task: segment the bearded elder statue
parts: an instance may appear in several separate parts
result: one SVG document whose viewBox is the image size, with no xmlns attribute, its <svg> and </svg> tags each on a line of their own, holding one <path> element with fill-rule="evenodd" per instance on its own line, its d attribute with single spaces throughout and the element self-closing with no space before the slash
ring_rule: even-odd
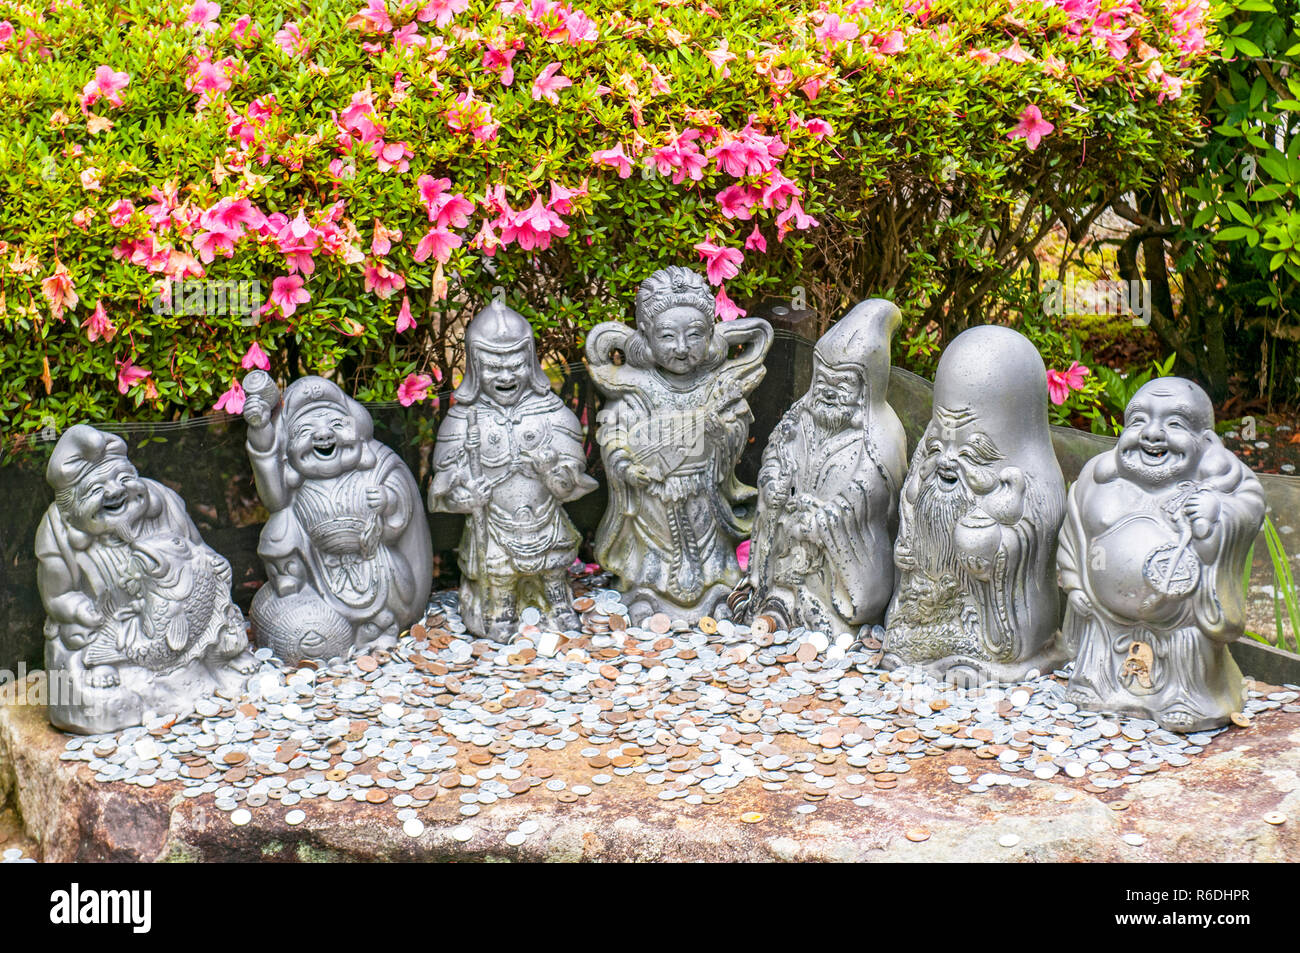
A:
<svg viewBox="0 0 1300 953">
<path fill-rule="evenodd" d="M 400 457 L 373 437 L 373 422 L 368 412 L 333 383 L 315 376 L 295 380 L 281 393 L 267 373 L 256 370 L 245 377 L 247 445 L 259 495 L 270 514 L 257 546 L 270 580 L 256 594 L 250 611 L 255 637 L 287 663 L 346 655 L 350 650 L 395 644 L 400 632 L 424 616 L 432 583 L 432 547 L 416 481 Z"/>
<path fill-rule="evenodd" d="M 732 604 L 744 619 L 760 612 L 773 618 L 780 629 L 801 626 L 833 636 L 857 635 L 862 626 L 880 624 L 894 589 L 893 545 L 898 523 L 898 494 L 907 465 L 905 432 L 887 399 L 891 336 L 902 316 L 892 302 L 875 299 L 862 302 L 837 322 L 815 345 L 812 383 L 807 393 L 784 415 L 765 450 L 759 475 L 759 506 L 752 541 L 748 581 Z"/>
<path fill-rule="evenodd" d="M 123 439 L 81 424 L 65 431 L 53 451 L 45 476 L 56 494 L 37 531 L 38 585 L 47 615 L 45 627 L 50 720 L 57 728 L 80 733 L 101 733 L 141 724 L 147 713 L 186 715 L 198 700 L 218 690 L 236 690 L 258 666 L 250 652 L 245 622 L 230 595 L 231 565 L 203 542 L 179 495 L 159 482 L 142 477 L 128 459 Z"/>
<path fill-rule="evenodd" d="M 1069 597 L 1062 635 L 1077 655 L 1066 698 L 1080 707 L 1150 717 L 1174 732 L 1194 732 L 1224 724 L 1243 702 L 1243 678 L 1226 646 L 1244 632 L 1244 571 L 1251 546 L 1262 524 L 1265 503 L 1259 479 L 1222 445 L 1214 430 L 1213 406 L 1200 386 L 1181 378 L 1159 378 L 1144 385 L 1129 402 L 1116 448 L 1087 462 L 1071 491 L 1058 556 L 1061 584 Z"/>
<path fill-rule="evenodd" d="M 894 559 L 902 576 L 887 615 L 882 666 L 922 665 L 934 674 L 1006 681 L 1022 678 L 1030 669 L 1049 670 L 1061 659 L 1055 643 L 1059 604 L 1055 575 L 1056 536 L 1064 516 L 1065 484 L 1051 444 L 1045 366 L 1033 345 L 1017 331 L 997 326 L 981 326 L 962 332 L 944 352 L 936 373 L 932 417 L 914 453 L 900 502 L 900 524 Z"/>
<path fill-rule="evenodd" d="M 537 357 L 532 329 L 523 315 L 495 302 L 475 316 L 466 331 L 467 371 L 437 436 L 428 502 L 430 510 L 468 514 L 458 554 L 462 578 L 459 609 L 468 630 L 503 643 L 517 633 L 521 608 L 530 605 L 539 606 L 549 627 L 564 631 L 580 628 L 566 571 L 576 558 L 581 537 L 561 505 L 595 490 L 597 482 L 587 475 L 582 430 L 577 417 L 552 390 Z"/>
</svg>

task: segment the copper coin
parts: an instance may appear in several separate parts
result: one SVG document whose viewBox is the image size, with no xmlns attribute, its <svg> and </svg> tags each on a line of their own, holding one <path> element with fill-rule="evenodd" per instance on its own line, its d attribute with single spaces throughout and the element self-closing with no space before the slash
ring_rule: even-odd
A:
<svg viewBox="0 0 1300 953">
<path fill-rule="evenodd" d="M 565 790 L 557 793 L 557 800 L 564 803 L 571 803 L 576 801 L 579 799 L 579 795 L 569 790 Z"/>
<path fill-rule="evenodd" d="M 653 614 L 647 621 L 646 626 L 651 632 L 661 635 L 665 634 L 671 629 L 672 619 L 666 614 L 661 612 Z"/>
<path fill-rule="evenodd" d="M 872 774 L 879 774 L 885 772 L 888 767 L 888 762 L 882 758 L 875 758 L 868 761 L 865 769 Z"/>
<path fill-rule="evenodd" d="M 246 779 L 248 771 L 246 766 L 238 766 L 225 772 L 224 776 L 224 780 L 229 783 L 237 783 Z"/>
<path fill-rule="evenodd" d="M 603 755 L 599 755 L 587 760 L 590 767 L 597 769 L 608 767 L 611 763 L 610 759 Z"/>
<path fill-rule="evenodd" d="M 223 757 L 223 761 L 229 765 L 239 765 L 245 763 L 249 757 L 247 753 L 242 751 L 229 751 Z"/>
<path fill-rule="evenodd" d="M 385 790 L 377 788 L 371 788 L 366 795 L 366 799 L 369 803 L 376 804 L 381 804 L 389 801 L 389 795 Z"/>
<path fill-rule="evenodd" d="M 594 599 L 585 596 L 574 600 L 573 604 L 573 608 L 579 612 L 586 612 L 594 608 L 596 604 Z"/>
<path fill-rule="evenodd" d="M 485 752 L 476 752 L 470 755 L 468 759 L 470 763 L 479 766 L 489 765 L 493 759 L 491 753 Z"/>
<path fill-rule="evenodd" d="M 929 839 L 931 834 L 926 828 L 913 828 L 905 831 L 905 836 L 909 841 L 916 842 L 923 842 Z"/>
<path fill-rule="evenodd" d="M 536 777 L 542 780 L 550 779 L 554 774 L 553 769 L 547 768 L 536 768 L 533 773 Z"/>
<path fill-rule="evenodd" d="M 708 636 L 716 633 L 718 629 L 718 625 L 716 620 L 709 616 L 703 616 L 697 624 L 699 629 Z"/>
<path fill-rule="evenodd" d="M 1251 723 L 1250 718 L 1242 712 L 1234 712 L 1230 715 L 1230 719 L 1234 725 L 1244 728 L 1249 727 Z"/>
<path fill-rule="evenodd" d="M 378 667 L 378 662 L 374 657 L 367 655 L 363 655 L 356 659 L 356 666 L 363 672 L 374 672 Z"/>
<path fill-rule="evenodd" d="M 511 793 L 516 795 L 525 793 L 531 789 L 531 785 L 529 781 L 521 778 L 512 782 L 508 785 L 508 789 Z"/>
<path fill-rule="evenodd" d="M 626 629 L 628 623 L 626 617 L 619 615 L 611 615 L 607 621 L 609 628 L 614 631 L 622 631 Z"/>
<path fill-rule="evenodd" d="M 439 783 L 441 787 L 448 789 L 457 788 L 460 784 L 460 778 L 459 774 L 452 772 L 442 777 Z"/>
</svg>

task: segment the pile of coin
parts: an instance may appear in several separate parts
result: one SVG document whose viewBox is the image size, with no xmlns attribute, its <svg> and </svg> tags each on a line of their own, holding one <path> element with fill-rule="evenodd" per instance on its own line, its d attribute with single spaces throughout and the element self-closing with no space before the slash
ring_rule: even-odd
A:
<svg viewBox="0 0 1300 953">
<path fill-rule="evenodd" d="M 971 792 L 1062 782 L 1096 793 L 1135 784 L 1163 769 L 1186 765 L 1218 732 L 1176 735 L 1142 719 L 1115 719 L 1081 711 L 1064 700 L 1066 672 L 1045 673 L 1016 684 L 957 690 L 915 671 L 877 672 L 879 632 L 860 644 L 832 643 L 824 634 L 704 619 L 694 626 L 661 614 L 633 626 L 621 597 L 601 575 L 581 578 L 574 604 L 583 628 L 565 633 L 542 631 L 540 614 L 523 616 L 519 637 L 508 646 L 467 638 L 454 593 L 437 594 L 427 618 L 390 649 L 317 666 L 282 667 L 261 650 L 262 667 L 242 696 L 208 698 L 188 719 L 160 718 L 118 734 L 70 739 L 62 758 L 87 763 L 100 783 L 175 784 L 183 796 L 209 802 L 236 824 L 248 823 L 256 811 L 275 811 L 291 826 L 311 821 L 311 801 L 353 801 L 386 806 L 409 838 L 425 834 L 421 810 L 440 798 L 466 820 L 520 795 L 573 803 L 624 777 L 649 785 L 660 800 L 712 805 L 745 782 L 801 795 L 804 814 L 829 796 L 867 806 L 874 796 L 899 788 L 916 762 L 967 749 L 986 770 L 953 763 L 946 775 Z M 1300 688 L 1252 694 L 1243 714 L 1300 710 Z M 574 745 L 590 771 L 560 776 L 544 762 Z M 454 836 L 475 832 L 463 821 Z M 529 836 L 521 824 L 511 841 Z"/>
</svg>

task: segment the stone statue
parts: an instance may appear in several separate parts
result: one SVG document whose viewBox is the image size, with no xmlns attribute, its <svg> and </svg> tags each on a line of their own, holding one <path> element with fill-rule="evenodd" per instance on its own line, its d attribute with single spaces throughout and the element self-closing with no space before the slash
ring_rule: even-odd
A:
<svg viewBox="0 0 1300 953">
<path fill-rule="evenodd" d="M 231 599 L 232 570 L 228 562 L 204 543 L 178 495 L 163 484 L 141 477 L 127 458 L 125 441 L 85 425 L 75 425 L 63 434 L 53 452 L 45 474 L 56 495 L 37 530 L 38 585 L 47 615 L 45 626 L 50 720 L 57 728 L 80 733 L 108 732 L 142 724 L 146 713 L 188 715 L 195 702 L 220 689 L 235 690 L 259 667 L 250 652 L 245 620 Z"/>
<path fill-rule="evenodd" d="M 373 423 L 365 409 L 333 383 L 314 376 L 293 381 L 282 394 L 266 372 L 254 371 L 245 378 L 247 445 L 258 491 L 271 516 L 261 534 L 258 550 L 270 578 L 255 597 L 249 612 L 258 643 L 271 648 L 286 662 L 337 657 L 352 650 L 393 645 L 403 630 L 424 616 L 431 588 L 432 554 L 430 535 L 414 477 L 396 453 L 373 438 Z"/>
<path fill-rule="evenodd" d="M 689 621 L 726 612 L 726 597 L 741 578 L 734 547 L 750 533 L 756 490 L 738 481 L 734 469 L 746 444 L 752 415 L 745 399 L 765 375 L 763 362 L 772 340 L 772 326 L 758 318 L 714 324 L 714 296 L 703 276 L 673 265 L 646 278 L 637 295 L 635 329 L 613 321 L 595 326 L 587 338 L 586 353 L 593 380 L 605 399 L 597 432 L 610 491 L 609 505 L 596 533 L 596 560 L 620 578 L 634 624 L 659 611 Z M 615 363 L 614 351 L 622 353 L 622 363 Z"/>
<path fill-rule="evenodd" d="M 752 541 L 748 582 L 737 594 L 750 590 L 743 600 L 732 600 L 738 615 L 770 615 L 780 628 L 806 627 L 834 637 L 848 634 L 856 637 L 863 625 L 880 625 L 894 589 L 893 545 L 898 523 L 898 495 L 907 466 L 906 438 L 901 422 L 886 400 L 890 368 L 890 339 L 902 316 L 892 302 L 872 298 L 859 304 L 821 337 L 814 350 L 812 383 L 806 395 L 785 414 L 764 451 L 759 479 L 759 506 Z"/>
<path fill-rule="evenodd" d="M 1056 538 L 1064 514 L 1065 488 L 1050 438 L 1045 365 L 1032 344 L 1017 331 L 997 326 L 979 326 L 963 332 L 946 349 L 937 368 L 932 418 L 915 450 L 900 502 L 900 526 L 894 560 L 902 575 L 887 614 L 882 667 L 920 664 L 936 675 L 967 679 L 1017 680 L 1031 670 L 1050 671 L 1062 658 L 1054 637 L 1060 616 L 1054 569 Z"/>
<path fill-rule="evenodd" d="M 1061 584 L 1068 598 L 1062 636 L 1077 655 L 1066 698 L 1080 707 L 1150 717 L 1171 731 L 1192 732 L 1223 725 L 1243 704 L 1243 677 L 1226 646 L 1244 631 L 1244 571 L 1250 548 L 1262 524 L 1265 504 L 1259 479 L 1224 447 L 1214 432 L 1213 406 L 1200 386 L 1181 378 L 1159 378 L 1144 385 L 1129 402 L 1117 447 L 1088 461 L 1071 490 L 1058 556 Z"/>
<path fill-rule="evenodd" d="M 531 327 L 520 314 L 496 302 L 479 313 L 466 330 L 467 370 L 437 437 L 428 502 L 430 510 L 463 513 L 468 516 L 458 555 L 462 579 L 459 609 L 466 626 L 474 634 L 500 642 L 508 642 L 518 629 L 520 609 L 530 604 L 540 607 L 549 626 L 560 631 L 580 628 L 566 571 L 576 558 L 581 537 L 561 506 L 594 490 L 598 483 L 587 474 L 582 429 L 574 413 L 553 393 L 538 360 Z"/>
</svg>

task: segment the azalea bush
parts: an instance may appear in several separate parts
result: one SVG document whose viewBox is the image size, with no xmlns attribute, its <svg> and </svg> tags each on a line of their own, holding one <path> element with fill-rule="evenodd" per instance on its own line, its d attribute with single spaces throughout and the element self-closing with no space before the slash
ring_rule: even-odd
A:
<svg viewBox="0 0 1300 953">
<path fill-rule="evenodd" d="M 1206 0 L 914 0 L 677 2 L 568 0 L 321 0 L 305 6 L 277 0 L 58 0 L 42 6 L 0 0 L 0 428 L 10 435 L 109 417 L 161 418 L 242 408 L 239 380 L 249 367 L 269 367 L 279 378 L 328 373 L 363 399 L 416 402 L 451 382 L 466 319 L 495 296 L 528 316 L 548 360 L 577 360 L 585 331 L 597 321 L 629 318 L 637 284 L 653 269 L 677 262 L 706 270 L 723 319 L 736 318 L 761 296 L 800 297 L 827 318 L 868 294 L 898 299 L 913 329 L 938 328 L 942 338 L 981 319 L 988 301 L 1054 225 L 1082 230 L 1113 199 L 1161 179 L 1198 134 L 1193 88 L 1211 53 L 1212 18 Z M 229 290 L 213 308 L 213 284 Z"/>
</svg>

